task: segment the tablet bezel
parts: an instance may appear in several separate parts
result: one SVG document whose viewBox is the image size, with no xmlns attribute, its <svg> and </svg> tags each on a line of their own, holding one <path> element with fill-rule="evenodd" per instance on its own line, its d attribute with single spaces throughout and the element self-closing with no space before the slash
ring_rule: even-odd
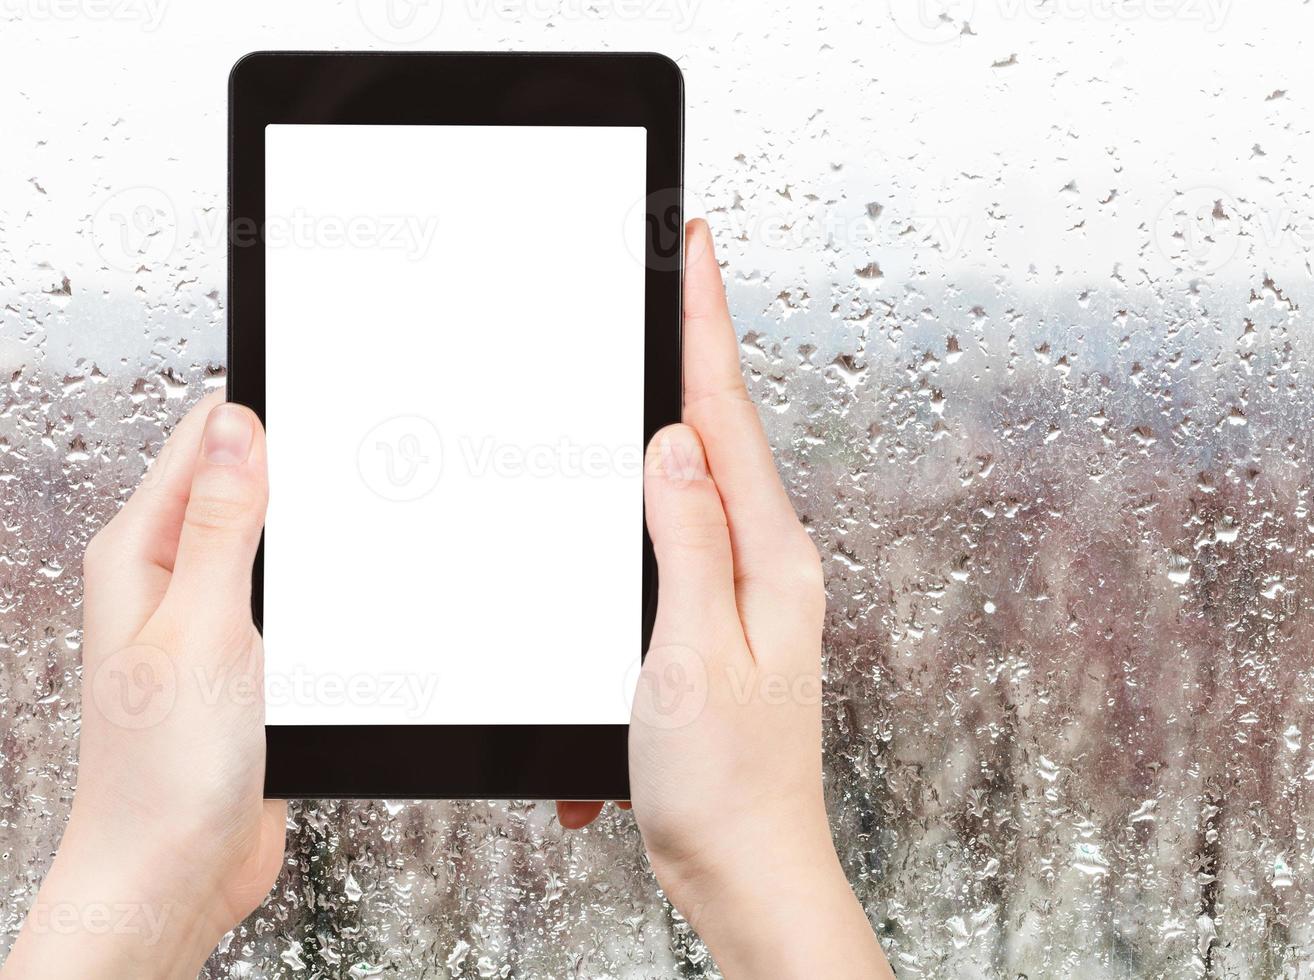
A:
<svg viewBox="0 0 1314 980">
<path fill-rule="evenodd" d="M 275 52 L 247 54 L 231 70 L 229 93 L 229 164 L 228 399 L 247 405 L 265 419 L 265 203 L 264 132 L 268 124 L 644 126 L 647 130 L 647 210 L 645 306 L 644 443 L 662 426 L 681 419 L 681 280 L 683 248 L 683 81 L 675 62 L 658 54 Z M 275 726 L 267 726 L 265 794 L 272 798 L 455 798 L 628 799 L 627 725 L 505 725 Z M 639 631 L 640 652 L 647 649 L 656 607 L 657 569 L 642 515 L 635 516 L 642 529 L 642 613 Z M 252 614 L 258 628 L 263 621 L 263 543 L 253 566 Z"/>
</svg>

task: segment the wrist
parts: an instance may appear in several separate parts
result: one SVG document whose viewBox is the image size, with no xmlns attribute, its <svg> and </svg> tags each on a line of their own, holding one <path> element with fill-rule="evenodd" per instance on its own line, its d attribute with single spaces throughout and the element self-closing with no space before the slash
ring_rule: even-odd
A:
<svg viewBox="0 0 1314 980">
<path fill-rule="evenodd" d="M 75 976 L 88 980 L 129 976 L 151 980 L 195 978 L 223 930 L 216 931 L 210 912 L 196 898 L 197 886 L 190 883 L 171 850 L 145 835 L 132 840 L 110 840 L 72 818 L 54 862 L 30 910 L 6 965 L 6 977 Z"/>
<path fill-rule="evenodd" d="M 739 847 L 725 851 L 715 863 L 654 861 L 652 866 L 668 897 L 703 940 L 726 978 L 770 976 L 781 978 L 824 976 L 832 978 L 891 976 L 865 914 L 846 879 L 824 822 L 774 837 L 773 847 Z"/>
<path fill-rule="evenodd" d="M 757 888 L 764 881 L 786 882 L 799 876 L 810 877 L 820 869 L 839 868 L 824 802 L 819 794 L 797 793 L 784 794 L 785 806 L 765 807 L 746 802 L 739 811 L 723 813 L 719 822 L 693 835 L 684 829 L 689 821 L 681 819 L 672 828 L 645 826 L 641 816 L 640 822 L 651 866 L 668 899 L 693 925 L 701 909 L 710 907 L 724 894 L 732 895 Z"/>
<path fill-rule="evenodd" d="M 755 841 L 743 836 L 725 840 L 696 854 L 678 855 L 649 854 L 653 870 L 668 899 L 695 928 L 722 902 L 744 894 L 757 893 L 764 900 L 787 899 L 780 889 L 765 891 L 763 886 L 814 878 L 821 869 L 828 869 L 836 860 L 830 837 L 810 831 L 763 835 Z"/>
</svg>

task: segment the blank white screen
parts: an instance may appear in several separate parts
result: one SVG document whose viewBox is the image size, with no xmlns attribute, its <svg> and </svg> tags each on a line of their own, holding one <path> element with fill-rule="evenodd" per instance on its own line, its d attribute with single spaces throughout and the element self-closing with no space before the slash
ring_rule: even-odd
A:
<svg viewBox="0 0 1314 980">
<path fill-rule="evenodd" d="M 266 399 L 271 497 L 266 527 L 264 598 L 267 721 L 271 724 L 600 724 L 627 722 L 640 645 L 644 295 L 645 131 L 639 128 L 270 125 L 266 131 Z"/>
</svg>

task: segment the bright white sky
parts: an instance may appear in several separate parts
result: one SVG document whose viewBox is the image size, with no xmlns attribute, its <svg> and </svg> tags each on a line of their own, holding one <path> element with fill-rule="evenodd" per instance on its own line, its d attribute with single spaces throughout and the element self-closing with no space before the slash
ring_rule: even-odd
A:
<svg viewBox="0 0 1314 980">
<path fill-rule="evenodd" d="M 0 84 L 6 92 L 0 160 L 0 253 L 14 281 L 0 280 L 0 298 L 57 285 L 68 274 L 77 290 L 100 285 L 128 298 L 136 286 L 163 304 L 188 291 L 224 290 L 225 82 L 230 65 L 248 50 L 263 48 L 574 49 L 659 50 L 679 59 L 687 77 L 690 209 L 710 208 L 736 274 L 837 282 L 873 260 L 881 265 L 884 289 L 919 270 L 1015 280 L 1043 283 L 1106 283 L 1117 266 L 1132 284 L 1175 272 L 1155 242 L 1155 227 L 1180 192 L 1192 207 L 1216 198 L 1243 202 L 1244 220 L 1221 229 L 1251 262 L 1224 271 L 1248 280 L 1258 268 L 1308 282 L 1314 211 L 1308 170 L 1314 101 L 1309 80 L 1314 11 L 1310 3 L 1206 0 L 875 0 L 816 4 L 679 0 L 428 0 L 405 30 L 427 34 L 414 43 L 387 42 L 386 0 L 225 0 L 0 0 Z M 163 194 L 179 214 L 180 247 L 167 274 L 135 277 L 102 261 L 91 232 L 93 215 L 116 191 L 143 186 Z M 866 219 L 869 202 L 883 206 L 873 228 Z M 391 0 L 403 16 L 411 0 Z"/>
</svg>

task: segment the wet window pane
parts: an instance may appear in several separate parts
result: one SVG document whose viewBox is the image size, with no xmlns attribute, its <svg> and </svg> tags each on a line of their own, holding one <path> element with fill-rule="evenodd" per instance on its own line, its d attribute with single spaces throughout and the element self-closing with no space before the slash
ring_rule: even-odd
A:
<svg viewBox="0 0 1314 980">
<path fill-rule="evenodd" d="M 124 500 L 186 406 L 225 380 L 225 77 L 230 63 L 251 48 L 659 49 L 678 57 L 687 74 L 689 209 L 709 215 L 723 256 L 750 381 L 789 489 L 825 557 L 830 603 L 826 635 L 828 792 L 839 853 L 901 976 L 1291 976 L 1312 957 L 1311 806 L 1314 382 L 1310 47 L 1314 7 L 1210 0 L 1045 3 L 1002 0 L 868 0 L 850 3 L 450 3 L 400 22 L 371 0 L 323 4 L 22 3 L 0 10 L 0 76 L 6 94 L 0 196 L 0 857 L 8 944 L 58 842 L 76 773 L 82 548 Z M 630 815 L 610 812 L 590 831 L 564 836 L 547 805 L 377 802 L 294 806 L 288 868 L 271 900 L 229 938 L 207 968 L 211 978 L 350 976 L 591 977 L 716 976 L 692 931 L 661 902 Z"/>
</svg>

